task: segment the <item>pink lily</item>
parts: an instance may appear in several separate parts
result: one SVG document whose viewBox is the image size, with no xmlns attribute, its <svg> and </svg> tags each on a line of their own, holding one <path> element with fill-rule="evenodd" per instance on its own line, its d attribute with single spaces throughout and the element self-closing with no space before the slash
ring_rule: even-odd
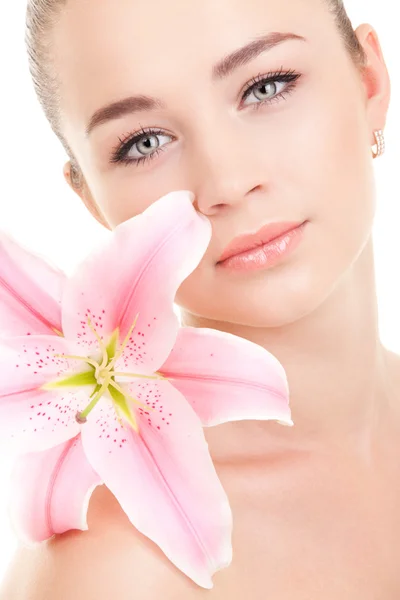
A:
<svg viewBox="0 0 400 600">
<path fill-rule="evenodd" d="M 14 469 L 10 513 L 17 533 L 28 542 L 38 542 L 73 528 L 87 529 L 86 515 L 91 493 L 98 484 L 106 483 L 135 527 L 155 542 L 178 568 L 202 587 L 213 588 L 211 575 L 232 561 L 232 517 L 229 502 L 213 465 L 203 433 L 203 427 L 241 419 L 274 419 L 291 426 L 286 373 L 276 358 L 260 346 L 233 335 L 210 329 L 180 328 L 173 307 L 176 292 L 183 280 L 197 267 L 209 243 L 212 229 L 208 220 L 193 209 L 193 193 L 182 191 L 169 193 L 141 214 L 117 226 L 109 243 L 91 254 L 68 280 L 43 264 L 36 279 L 32 257 L 6 242 L 0 253 L 12 249 L 13 267 L 5 270 L 0 262 L 1 312 L 5 304 L 15 317 L 15 336 L 2 338 L 0 356 L 0 441 L 22 453 Z M 31 330 L 22 336 L 25 316 Z"/>
<path fill-rule="evenodd" d="M 42 257 L 25 249 L 10 237 L 0 231 L 0 333 L 1 337 L 8 336 L 26 335 L 29 331 L 36 334 L 53 334 L 61 330 L 61 298 L 63 285 L 66 279 L 65 274 Z"/>
</svg>

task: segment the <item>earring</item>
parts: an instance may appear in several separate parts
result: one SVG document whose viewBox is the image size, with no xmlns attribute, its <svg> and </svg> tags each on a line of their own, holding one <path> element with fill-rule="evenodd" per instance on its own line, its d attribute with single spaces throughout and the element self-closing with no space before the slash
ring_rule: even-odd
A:
<svg viewBox="0 0 400 600">
<path fill-rule="evenodd" d="M 374 144 L 377 148 L 376 153 L 372 148 L 372 154 L 374 159 L 383 154 L 385 150 L 385 142 L 384 135 L 382 130 L 376 130 L 373 132 L 376 140 L 376 144 Z"/>
</svg>

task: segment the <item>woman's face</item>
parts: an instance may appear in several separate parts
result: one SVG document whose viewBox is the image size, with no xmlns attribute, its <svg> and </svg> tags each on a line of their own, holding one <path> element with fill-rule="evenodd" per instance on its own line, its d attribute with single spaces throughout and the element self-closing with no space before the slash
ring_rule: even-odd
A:
<svg viewBox="0 0 400 600">
<path fill-rule="evenodd" d="M 371 151 L 378 106 L 370 106 L 363 82 L 342 45 L 337 30 L 322 0 L 189 0 L 101 0 L 70 0 L 54 32 L 54 63 L 61 80 L 63 130 L 85 177 L 86 201 L 98 206 L 111 228 L 141 212 L 171 190 L 193 190 L 196 209 L 208 217 L 212 225 L 212 239 L 201 263 L 179 288 L 175 301 L 186 312 L 209 319 L 266 328 L 291 322 L 314 310 L 332 291 L 363 250 L 370 236 L 375 207 L 375 197 Z M 270 221 L 307 221 L 303 241 L 293 254 L 274 268 L 239 275 L 216 265 L 226 245 L 240 233 L 255 231 Z M 293 33 L 306 39 L 291 38 L 257 54 L 229 62 L 225 69 L 212 69 L 224 56 L 270 32 Z M 125 99 L 138 95 L 158 98 L 158 106 L 147 109 L 143 99 L 124 104 Z M 122 101 L 119 111 L 112 107 L 93 123 L 93 116 L 111 104 Z M 276 79 L 266 85 L 257 81 L 273 73 Z M 295 76 L 291 81 L 280 80 L 276 71 Z M 131 140 L 145 130 L 145 134 L 138 143 Z"/>
</svg>

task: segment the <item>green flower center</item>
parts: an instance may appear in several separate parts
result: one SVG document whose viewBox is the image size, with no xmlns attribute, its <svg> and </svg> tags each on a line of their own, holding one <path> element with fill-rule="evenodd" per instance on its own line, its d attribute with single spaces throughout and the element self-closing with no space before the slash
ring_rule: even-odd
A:
<svg viewBox="0 0 400 600">
<path fill-rule="evenodd" d="M 138 404 L 147 410 L 154 410 L 146 404 L 142 404 L 135 398 L 127 394 L 115 380 L 115 377 L 135 377 L 149 379 L 169 379 L 157 372 L 152 376 L 115 371 L 114 366 L 123 353 L 138 319 L 139 313 L 137 313 L 135 320 L 121 346 L 117 349 L 119 337 L 119 329 L 114 330 L 107 345 L 103 341 L 88 318 L 88 324 L 98 341 L 102 357 L 101 363 L 89 357 L 59 354 L 55 354 L 56 357 L 69 358 L 83 361 L 89 365 L 89 370 L 57 381 L 44 384 L 41 388 L 46 390 L 67 387 L 79 387 L 89 385 L 94 385 L 94 390 L 90 396 L 91 400 L 87 407 L 82 412 L 77 412 L 75 417 L 78 423 L 82 424 L 86 422 L 88 416 L 107 390 L 111 396 L 115 406 L 117 416 L 122 426 L 121 413 L 135 430 L 139 432 L 137 422 L 128 401 Z"/>
</svg>

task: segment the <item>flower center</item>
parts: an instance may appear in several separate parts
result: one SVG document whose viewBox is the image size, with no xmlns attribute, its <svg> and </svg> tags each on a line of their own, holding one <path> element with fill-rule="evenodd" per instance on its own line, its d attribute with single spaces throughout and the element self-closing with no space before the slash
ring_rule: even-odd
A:
<svg viewBox="0 0 400 600">
<path fill-rule="evenodd" d="M 137 422 L 130 408 L 128 401 L 134 402 L 147 410 L 153 410 L 153 408 L 140 402 L 135 398 L 127 394 L 125 390 L 115 381 L 115 376 L 124 377 L 134 377 L 150 379 L 169 379 L 158 373 L 152 376 L 114 371 L 114 366 L 124 351 L 138 318 L 138 313 L 135 320 L 121 346 L 117 349 L 119 334 L 118 328 L 113 332 L 107 346 L 97 333 L 89 318 L 87 322 L 97 339 L 102 353 L 102 360 L 101 364 L 90 357 L 56 354 L 57 357 L 70 358 L 83 361 L 92 366 L 94 371 L 86 372 L 55 382 L 45 384 L 41 389 L 52 389 L 68 385 L 74 387 L 91 384 L 95 385 L 94 390 L 90 396 L 91 400 L 87 407 L 82 412 L 77 412 L 75 417 L 78 423 L 82 424 L 87 421 L 87 417 L 107 390 L 111 394 L 117 415 L 122 427 L 123 425 L 119 412 L 123 414 L 135 430 L 139 433 Z"/>
</svg>

